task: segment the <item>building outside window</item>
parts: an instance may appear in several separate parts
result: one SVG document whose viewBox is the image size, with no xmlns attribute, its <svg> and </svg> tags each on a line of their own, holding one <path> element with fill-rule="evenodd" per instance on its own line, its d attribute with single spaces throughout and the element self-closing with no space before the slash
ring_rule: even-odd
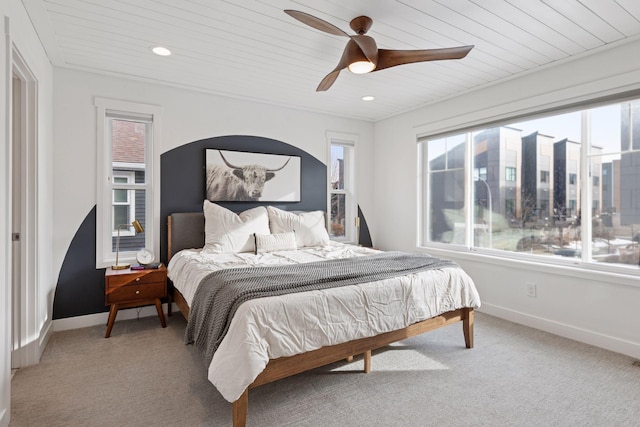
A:
<svg viewBox="0 0 640 427">
<path fill-rule="evenodd" d="M 137 218 L 146 229 L 146 205 L 145 201 L 147 192 L 145 181 L 146 161 L 145 154 L 148 143 L 147 137 L 151 128 L 151 122 L 146 119 L 134 118 L 126 119 L 120 114 L 107 113 L 106 119 L 108 136 L 111 144 L 112 170 L 112 192 L 113 196 L 112 221 L 112 239 L 111 250 L 115 252 L 119 233 L 120 237 L 119 247 L 121 251 L 137 251 L 147 246 L 145 233 L 139 234 L 135 232 L 131 223 Z"/>
<path fill-rule="evenodd" d="M 432 138 L 419 138 L 420 167 L 423 179 L 421 186 L 421 241 L 423 245 L 457 244 L 472 249 L 484 248 L 527 257 L 544 257 L 552 262 L 561 262 L 570 258 L 590 265 L 617 268 L 637 268 L 640 263 L 640 207 L 632 201 L 640 199 L 640 186 L 634 185 L 640 173 L 640 145 L 640 100 L 636 100 L 505 124 L 500 126 Z"/>
</svg>

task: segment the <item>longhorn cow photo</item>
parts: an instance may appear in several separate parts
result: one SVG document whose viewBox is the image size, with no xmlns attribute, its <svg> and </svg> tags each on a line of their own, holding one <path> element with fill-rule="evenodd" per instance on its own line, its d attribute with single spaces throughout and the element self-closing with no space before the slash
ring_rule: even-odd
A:
<svg viewBox="0 0 640 427">
<path fill-rule="evenodd" d="M 208 149 L 206 153 L 206 198 L 210 201 L 252 201 L 279 202 L 300 201 L 300 157 L 269 154 L 229 151 Z"/>
</svg>

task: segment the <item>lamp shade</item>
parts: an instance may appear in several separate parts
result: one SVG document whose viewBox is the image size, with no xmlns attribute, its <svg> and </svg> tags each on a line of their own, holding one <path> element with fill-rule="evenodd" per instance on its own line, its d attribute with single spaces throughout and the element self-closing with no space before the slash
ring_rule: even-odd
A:
<svg viewBox="0 0 640 427">
<path fill-rule="evenodd" d="M 135 219 L 132 223 L 132 225 L 137 233 L 143 233 L 144 231 L 144 229 L 139 220 Z"/>
</svg>

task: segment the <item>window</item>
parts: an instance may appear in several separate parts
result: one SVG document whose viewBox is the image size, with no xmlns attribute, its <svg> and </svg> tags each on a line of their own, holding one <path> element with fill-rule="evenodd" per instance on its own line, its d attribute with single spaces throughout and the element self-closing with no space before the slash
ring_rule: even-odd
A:
<svg viewBox="0 0 640 427">
<path fill-rule="evenodd" d="M 548 183 L 550 174 L 549 171 L 543 170 L 541 170 L 540 173 L 540 182 L 543 183 Z"/>
<path fill-rule="evenodd" d="M 119 224 L 128 224 L 132 222 L 135 216 L 135 198 L 134 191 L 125 189 L 118 188 L 113 190 L 113 196 L 112 231 L 114 235 L 117 235 Z M 114 187 L 121 184 L 129 184 L 134 182 L 133 173 L 124 171 L 114 171 L 113 179 Z M 132 233 L 128 229 L 125 231 L 121 231 L 121 235 L 131 235 Z"/>
<path fill-rule="evenodd" d="M 154 188 L 159 188 L 159 177 L 157 173 L 159 158 L 154 151 L 154 140 L 157 141 L 159 132 L 159 107 L 98 98 L 94 101 L 97 108 L 98 136 L 97 134 L 99 151 L 97 173 L 98 192 L 96 235 L 96 264 L 98 269 L 115 264 L 116 248 L 119 247 L 119 263 L 131 263 L 135 258 L 135 253 L 142 248 L 152 249 L 158 258 L 159 252 L 159 198 L 154 195 Z M 136 233 L 131 223 L 137 219 L 144 228 L 144 233 Z"/>
<path fill-rule="evenodd" d="M 475 177 L 481 180 L 487 180 L 487 168 L 485 167 L 481 167 L 479 168 L 475 168 L 474 177 Z"/>
<path fill-rule="evenodd" d="M 506 199 L 505 202 L 505 212 L 509 218 L 511 218 L 515 217 L 516 213 L 516 200 L 512 199 Z"/>
<path fill-rule="evenodd" d="M 535 257 L 557 263 L 581 261 L 585 266 L 604 269 L 638 268 L 640 264 L 640 204 L 640 188 L 637 184 L 640 176 L 640 99 L 594 108 L 519 121 L 452 135 L 420 138 L 418 146 L 421 160 L 420 241 L 423 245 L 458 244 L 473 250 L 486 249 L 503 253 L 513 257 Z M 504 171 L 504 176 L 493 176 L 491 170 Z"/>
<path fill-rule="evenodd" d="M 423 240 L 429 242 L 464 244 L 466 232 L 465 215 L 465 164 L 467 136 L 463 134 L 435 140 L 427 141 L 427 147 L 423 151 L 423 166 L 427 165 L 428 174 L 424 174 L 423 188 L 428 198 L 426 212 L 427 227 L 423 227 Z M 432 209 L 436 205 L 439 209 Z"/>
<path fill-rule="evenodd" d="M 329 183 L 329 234 L 332 239 L 341 241 L 358 242 L 359 238 L 359 221 L 357 217 L 357 209 L 355 193 L 355 153 L 356 135 L 331 133 L 328 135 L 330 164 Z"/>
</svg>

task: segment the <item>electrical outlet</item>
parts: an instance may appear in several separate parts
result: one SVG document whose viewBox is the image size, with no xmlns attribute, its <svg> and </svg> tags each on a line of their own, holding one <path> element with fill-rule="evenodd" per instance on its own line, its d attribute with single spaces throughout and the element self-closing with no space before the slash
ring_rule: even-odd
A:
<svg viewBox="0 0 640 427">
<path fill-rule="evenodd" d="M 536 287 L 536 283 L 527 283 L 527 296 L 532 297 L 536 297 L 536 291 L 537 291 Z"/>
</svg>

